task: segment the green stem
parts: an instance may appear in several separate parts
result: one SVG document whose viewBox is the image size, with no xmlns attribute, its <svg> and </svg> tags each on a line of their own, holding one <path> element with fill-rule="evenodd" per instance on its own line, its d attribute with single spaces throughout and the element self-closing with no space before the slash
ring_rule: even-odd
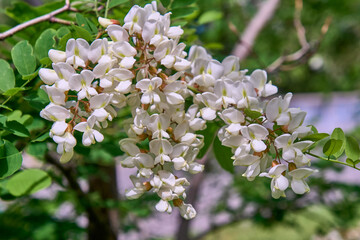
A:
<svg viewBox="0 0 360 240">
<path fill-rule="evenodd" d="M 11 100 L 12 97 L 16 95 L 16 94 L 9 96 L 2 104 L 1 102 L 0 108 L 3 108 L 10 109 L 4 105 L 6 104 L 9 100 Z M 38 76 L 38 74 L 35 74 L 37 75 L 33 75 L 35 76 L 29 79 L 23 84 L 19 87 L 21 88 L 25 87 L 28 83 Z M 41 67 L 36 71 L 37 72 L 39 71 Z"/>
<path fill-rule="evenodd" d="M 188 85 L 187 88 L 193 92 L 196 93 L 202 93 L 200 91 L 193 87 Z"/>
<path fill-rule="evenodd" d="M 109 5 L 110 1 L 111 0 L 107 0 L 105 9 L 105 13 L 104 17 L 107 18 Z"/>
<path fill-rule="evenodd" d="M 348 166 L 360 171 L 360 168 L 357 167 L 351 164 L 349 164 L 345 162 L 343 162 L 333 159 L 321 157 L 315 154 L 308 152 L 305 153 L 307 154 L 314 157 L 318 158 L 322 160 L 328 161 L 340 164 Z"/>
<path fill-rule="evenodd" d="M 97 17 L 99 17 L 98 8 L 98 0 L 95 0 L 95 12 Z"/>
</svg>

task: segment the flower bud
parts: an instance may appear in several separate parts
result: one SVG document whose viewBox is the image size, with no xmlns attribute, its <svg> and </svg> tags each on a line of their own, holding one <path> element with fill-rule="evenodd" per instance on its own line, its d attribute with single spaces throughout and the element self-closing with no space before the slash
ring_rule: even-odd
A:
<svg viewBox="0 0 360 240">
<path fill-rule="evenodd" d="M 273 162 L 272 160 L 272 167 L 274 167 L 279 164 L 275 159 Z"/>
<path fill-rule="evenodd" d="M 105 28 L 109 26 L 109 25 L 116 24 L 120 24 L 120 22 L 118 20 L 110 19 L 99 17 L 98 20 L 99 24 Z"/>
<path fill-rule="evenodd" d="M 175 199 L 174 198 L 173 203 L 175 207 L 179 207 L 183 205 L 183 201 L 180 199 Z"/>
<path fill-rule="evenodd" d="M 293 171 L 293 170 L 297 169 L 296 165 L 292 162 L 288 164 L 288 167 L 289 171 Z"/>
<path fill-rule="evenodd" d="M 149 181 L 145 182 L 143 184 L 147 192 L 148 191 L 152 189 L 152 187 Z"/>
<path fill-rule="evenodd" d="M 56 50 L 52 49 L 50 49 L 48 53 L 49 58 L 50 58 L 53 63 L 65 62 L 66 58 L 66 53 L 63 51 Z"/>
</svg>

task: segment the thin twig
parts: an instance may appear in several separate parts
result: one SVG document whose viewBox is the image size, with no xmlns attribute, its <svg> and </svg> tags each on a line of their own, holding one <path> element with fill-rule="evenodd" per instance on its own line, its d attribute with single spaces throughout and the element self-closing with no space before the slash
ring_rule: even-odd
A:
<svg viewBox="0 0 360 240">
<path fill-rule="evenodd" d="M 269 0 L 263 3 L 256 14 L 251 20 L 247 26 L 243 34 L 239 40 L 239 43 L 237 44 L 232 52 L 232 54 L 238 57 L 242 60 L 246 58 L 251 51 L 255 40 L 258 35 L 265 25 L 271 19 L 275 12 L 281 0 Z"/>
<path fill-rule="evenodd" d="M 329 16 L 326 20 L 321 29 L 321 35 L 319 39 L 312 44 L 309 43 L 306 38 L 306 31 L 301 21 L 301 14 L 303 6 L 303 0 L 295 0 L 294 25 L 297 32 L 298 41 L 300 42 L 301 48 L 295 52 L 284 56 L 281 56 L 266 68 L 266 71 L 269 73 L 275 72 L 279 70 L 283 71 L 287 71 L 291 70 L 295 67 L 307 61 L 318 49 L 321 41 L 328 30 L 329 26 L 331 22 L 331 18 Z"/>
<path fill-rule="evenodd" d="M 71 9 L 70 0 L 65 0 L 65 5 L 61 8 L 60 8 L 42 16 L 40 16 L 38 17 L 18 25 L 0 34 L 0 40 L 2 40 L 8 37 L 13 35 L 18 32 L 28 27 L 44 21 L 47 21 L 53 19 L 54 17 L 55 16 L 63 12 L 68 11 L 77 11 L 76 9 L 72 8 Z"/>
<path fill-rule="evenodd" d="M 49 19 L 50 22 L 59 23 L 65 25 L 71 25 L 75 24 L 74 22 L 58 18 L 54 17 L 53 17 Z"/>
<path fill-rule="evenodd" d="M 109 7 L 110 0 L 107 0 L 105 9 L 105 13 L 104 17 L 107 18 Z"/>
</svg>

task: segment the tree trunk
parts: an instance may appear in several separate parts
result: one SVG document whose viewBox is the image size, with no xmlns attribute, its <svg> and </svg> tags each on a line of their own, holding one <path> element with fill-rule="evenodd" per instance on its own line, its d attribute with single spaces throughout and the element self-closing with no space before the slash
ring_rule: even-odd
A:
<svg viewBox="0 0 360 240">
<path fill-rule="evenodd" d="M 105 166 L 95 165 L 98 170 L 97 174 L 89 178 L 89 194 L 97 193 L 100 197 L 101 201 L 101 206 L 92 206 L 93 212 L 88 212 L 89 223 L 88 228 L 88 240 L 116 240 L 118 235 L 119 223 L 119 218 L 117 209 L 115 208 L 106 207 L 105 204 L 106 201 L 118 201 L 118 195 L 116 177 L 116 170 L 115 165 Z"/>
</svg>

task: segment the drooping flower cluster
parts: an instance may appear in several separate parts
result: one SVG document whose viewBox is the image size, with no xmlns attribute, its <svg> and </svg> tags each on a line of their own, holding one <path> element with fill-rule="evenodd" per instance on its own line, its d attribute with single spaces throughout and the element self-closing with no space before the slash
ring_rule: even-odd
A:
<svg viewBox="0 0 360 240">
<path fill-rule="evenodd" d="M 178 207 L 182 216 L 187 219 L 195 218 L 196 212 L 191 205 L 184 202 L 186 197 L 185 188 L 190 182 L 178 172 L 183 171 L 194 174 L 203 171 L 204 166 L 194 161 L 203 145 L 203 136 L 197 132 L 206 128 L 206 121 L 216 121 L 224 125 L 219 129 L 218 136 L 224 146 L 230 147 L 234 154 L 234 165 L 248 166 L 244 175 L 251 181 L 258 175 L 272 178 L 271 186 L 273 198 L 283 197 L 291 176 L 291 187 L 295 193 L 302 194 L 310 190 L 304 179 L 315 171 L 302 166 L 309 165 L 309 160 L 303 153 L 313 142 L 300 140 L 311 133 L 311 128 L 302 126 L 306 112 L 288 107 L 292 94 L 287 94 L 284 98 L 276 97 L 269 101 L 265 98 L 277 93 L 277 88 L 267 81 L 266 71 L 258 70 L 247 76 L 245 71 L 240 71 L 239 60 L 233 56 L 226 57 L 221 63 L 210 56 L 203 47 L 192 46 L 188 55 L 185 51 L 185 43 L 179 43 L 183 30 L 179 27 L 170 27 L 170 12 L 162 16 L 157 10 L 156 2 L 143 7 L 133 6 L 126 16 L 122 26 L 108 19 L 99 18 L 100 24 L 106 28 L 107 37 L 97 39 L 90 44 L 83 39 L 71 39 L 67 42 L 66 51 L 50 50 L 49 57 L 53 62 L 52 69 L 41 69 L 39 75 L 45 84 L 42 88 L 48 93 L 51 103 L 40 113 L 43 118 L 54 122 L 49 134 L 58 145 L 57 152 L 62 155 L 61 162 L 68 162 L 72 157 L 76 140 L 73 135 L 75 131 L 83 132 L 82 143 L 86 146 L 102 141 L 105 137 L 99 132 L 117 115 L 117 111 L 126 106 L 130 107 L 133 117 L 126 121 L 125 128 L 128 138 L 120 140 L 120 147 L 128 156 L 121 161 L 122 167 L 137 168 L 137 174 L 131 177 L 134 187 L 126 192 L 126 196 L 131 199 L 137 198 L 148 191 L 154 191 L 161 200 L 155 205 L 158 211 L 171 213 L 173 206 Z M 185 105 L 185 99 L 192 99 L 190 106 Z"/>
</svg>

